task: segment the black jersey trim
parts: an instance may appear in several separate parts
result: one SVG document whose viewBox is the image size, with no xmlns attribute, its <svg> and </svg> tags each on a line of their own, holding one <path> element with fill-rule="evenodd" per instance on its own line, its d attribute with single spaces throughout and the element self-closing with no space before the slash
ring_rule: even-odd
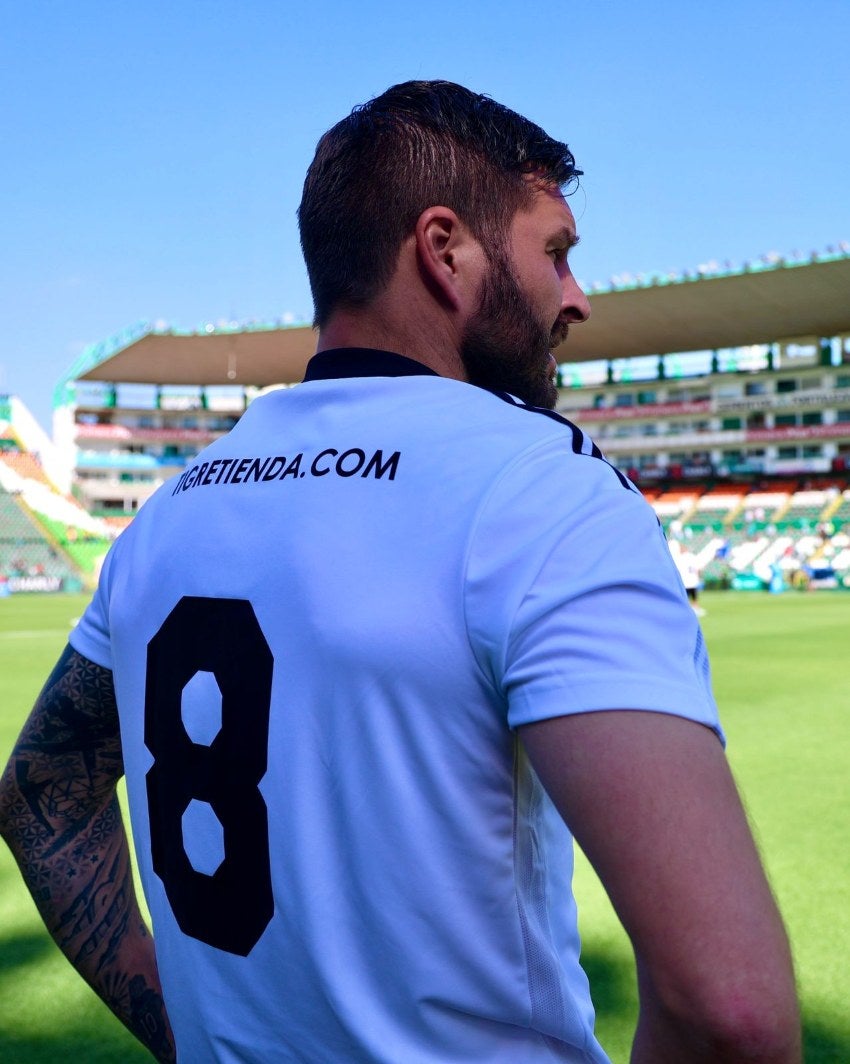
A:
<svg viewBox="0 0 850 1064">
<path fill-rule="evenodd" d="M 625 475 L 608 461 L 593 440 L 578 426 L 553 410 L 530 405 L 523 402 L 509 393 L 495 390 L 487 389 L 495 396 L 515 407 L 545 416 L 563 425 L 571 431 L 571 447 L 574 454 L 581 454 L 601 460 L 610 468 L 625 489 L 639 494 L 638 490 L 628 479 Z M 584 450 L 586 440 L 590 444 L 589 450 Z"/>
<path fill-rule="evenodd" d="M 440 376 L 435 371 L 421 363 L 393 352 L 368 348 L 353 347 L 347 348 L 329 349 L 318 353 L 309 360 L 303 382 L 322 380 L 361 377 L 392 377 L 421 375 Z"/>
<path fill-rule="evenodd" d="M 437 372 L 415 360 L 391 351 L 359 347 L 329 349 L 318 353 L 309 360 L 303 382 L 322 380 L 364 377 L 394 377 L 419 375 L 440 376 Z M 576 425 L 553 410 L 526 404 L 509 393 L 492 389 L 485 389 L 495 396 L 515 407 L 545 416 L 560 423 L 570 430 L 572 437 L 571 444 L 574 454 L 583 454 L 603 461 L 612 471 L 625 489 L 638 493 L 638 489 L 617 469 L 607 461 L 598 446 Z M 589 445 L 589 449 L 585 450 L 585 440 Z"/>
</svg>

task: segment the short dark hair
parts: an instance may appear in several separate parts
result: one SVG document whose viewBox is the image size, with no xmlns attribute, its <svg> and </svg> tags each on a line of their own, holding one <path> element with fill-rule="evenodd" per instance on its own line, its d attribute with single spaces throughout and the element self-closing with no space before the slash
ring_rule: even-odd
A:
<svg viewBox="0 0 850 1064">
<path fill-rule="evenodd" d="M 322 327 L 337 307 L 365 307 L 384 289 L 394 271 L 402 241 L 412 232 L 421 213 L 430 206 L 441 205 L 452 209 L 488 249 L 501 246 L 517 209 L 529 203 L 533 193 L 523 175 L 531 173 L 562 188 L 573 184 L 581 174 L 567 145 L 548 136 L 540 127 L 494 100 L 447 81 L 411 81 L 397 85 L 356 109 L 322 136 L 307 174 L 298 214 L 302 247 L 313 296 L 316 326 Z"/>
</svg>

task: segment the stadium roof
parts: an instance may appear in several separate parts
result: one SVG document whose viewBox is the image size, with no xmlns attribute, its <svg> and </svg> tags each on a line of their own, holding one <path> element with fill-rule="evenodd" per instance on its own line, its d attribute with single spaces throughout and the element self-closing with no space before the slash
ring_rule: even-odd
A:
<svg viewBox="0 0 850 1064">
<path fill-rule="evenodd" d="M 623 281 L 611 289 L 589 291 L 592 313 L 590 321 L 572 329 L 568 341 L 555 352 L 559 361 L 565 363 L 710 350 L 813 337 L 827 337 L 850 332 L 850 247 L 803 262 L 787 262 L 776 256 L 724 273 L 701 270 L 692 276 L 660 277 Z M 194 331 L 179 331 L 164 325 L 142 324 L 85 350 L 65 376 L 64 380 L 200 385 L 238 384 L 260 386 L 298 381 L 315 348 L 316 335 L 309 325 L 288 325 L 281 322 L 257 325 L 211 324 Z"/>
<path fill-rule="evenodd" d="M 809 337 L 829 337 L 850 332 L 850 254 L 846 253 L 803 263 L 772 262 L 755 264 L 735 272 L 663 281 L 656 279 L 590 296 L 592 315 L 590 321 L 573 330 L 565 346 L 556 353 L 566 362 L 719 349 Z"/>
<path fill-rule="evenodd" d="M 300 381 L 307 362 L 316 350 L 316 335 L 310 326 L 274 324 L 260 326 L 212 325 L 191 332 L 144 324 L 85 351 L 65 379 L 186 385 L 220 385 L 234 384 L 262 386 Z"/>
</svg>

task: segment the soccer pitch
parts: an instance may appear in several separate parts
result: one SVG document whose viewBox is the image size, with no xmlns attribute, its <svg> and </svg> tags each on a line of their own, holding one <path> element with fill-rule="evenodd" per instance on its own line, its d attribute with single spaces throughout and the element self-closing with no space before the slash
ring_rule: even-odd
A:
<svg viewBox="0 0 850 1064">
<path fill-rule="evenodd" d="M 793 593 L 775 596 L 758 593 L 718 593 L 701 596 L 708 613 L 702 623 L 711 655 L 715 689 L 728 739 L 728 751 L 791 937 L 803 1003 L 807 1064 L 846 1064 L 850 1059 L 850 882 L 850 802 L 847 783 L 850 754 L 847 659 L 850 642 L 850 592 Z M 120 1064 L 151 1059 L 79 979 L 46 935 L 5 845 L 0 848 L 0 1060 L 16 1064 L 46 1064 L 65 1059 L 91 1064 Z M 22 722 L 86 601 L 85 596 L 19 596 L 0 600 L 0 759 L 5 763 Z M 600 1038 L 616 1064 L 626 1064 L 636 1007 L 633 967 L 627 942 L 591 870 L 579 855 L 576 884 L 584 943 L 584 961 L 591 978 Z"/>
</svg>

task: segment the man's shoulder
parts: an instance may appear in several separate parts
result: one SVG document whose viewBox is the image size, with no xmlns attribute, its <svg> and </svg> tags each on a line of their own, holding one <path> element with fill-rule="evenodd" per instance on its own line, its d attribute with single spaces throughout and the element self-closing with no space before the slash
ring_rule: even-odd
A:
<svg viewBox="0 0 850 1064">
<path fill-rule="evenodd" d="M 522 439 L 532 448 L 547 448 L 568 458 L 572 456 L 593 459 L 591 464 L 582 462 L 582 468 L 605 478 L 612 475 L 623 489 L 637 493 L 637 489 L 622 472 L 608 462 L 603 453 L 592 437 L 579 426 L 555 410 L 529 405 L 507 392 L 491 391 L 486 394 L 499 401 L 502 409 L 499 416 L 515 430 L 510 434 L 519 445 Z"/>
</svg>

